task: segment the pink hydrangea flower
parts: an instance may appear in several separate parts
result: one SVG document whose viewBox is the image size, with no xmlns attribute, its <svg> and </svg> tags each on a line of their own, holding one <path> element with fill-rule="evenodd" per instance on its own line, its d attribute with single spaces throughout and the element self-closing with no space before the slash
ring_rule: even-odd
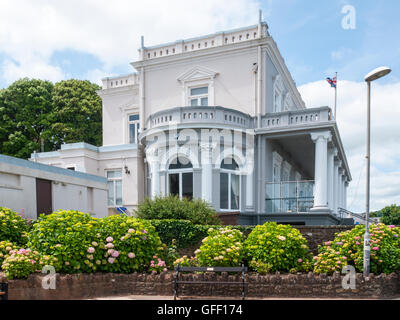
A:
<svg viewBox="0 0 400 320">
<path fill-rule="evenodd" d="M 164 267 L 163 272 L 167 272 L 167 268 L 165 268 Z"/>
<path fill-rule="evenodd" d="M 134 233 L 136 231 L 134 229 L 130 229 L 129 228 L 128 233 Z"/>
<path fill-rule="evenodd" d="M 135 254 L 131 252 L 129 254 L 128 252 L 128 257 L 131 259 L 135 258 Z"/>
<path fill-rule="evenodd" d="M 114 251 L 112 254 L 112 257 L 117 258 L 119 256 L 119 252 L 118 251 Z"/>
<path fill-rule="evenodd" d="M 104 246 L 108 249 L 114 248 L 114 245 L 112 243 L 108 243 Z"/>
<path fill-rule="evenodd" d="M 330 246 L 331 244 L 331 242 L 329 241 L 327 242 L 325 242 L 326 247 L 327 246 Z"/>
<path fill-rule="evenodd" d="M 115 259 L 110 257 L 109 259 L 108 257 L 108 261 L 111 265 L 112 264 L 115 262 Z"/>
<path fill-rule="evenodd" d="M 93 247 L 89 247 L 87 250 L 87 252 L 91 254 L 95 252 L 95 249 Z"/>
<path fill-rule="evenodd" d="M 372 250 L 377 251 L 379 250 L 379 247 L 373 247 Z"/>
<path fill-rule="evenodd" d="M 110 236 L 111 237 L 107 237 L 106 240 L 108 242 L 112 242 L 113 240 L 114 239 Z"/>
<path fill-rule="evenodd" d="M 299 260 L 298 258 L 298 263 L 302 263 L 303 260 L 300 258 Z"/>
</svg>

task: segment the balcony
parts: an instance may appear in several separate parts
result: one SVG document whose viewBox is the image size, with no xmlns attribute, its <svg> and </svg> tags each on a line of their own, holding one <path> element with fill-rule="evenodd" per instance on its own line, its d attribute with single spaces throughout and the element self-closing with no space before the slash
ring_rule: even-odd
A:
<svg viewBox="0 0 400 320">
<path fill-rule="evenodd" d="M 292 181 L 270 182 L 266 182 L 266 213 L 308 213 L 313 206 L 314 202 L 314 181 Z"/>
<path fill-rule="evenodd" d="M 188 106 L 183 107 L 177 107 L 157 112 L 151 115 L 147 119 L 146 129 L 151 129 L 176 124 L 204 124 L 217 126 L 219 125 L 228 126 L 233 128 L 246 129 L 255 129 L 256 117 L 252 117 L 248 114 L 236 110 L 218 106 L 200 106 L 196 107 Z M 277 113 L 269 113 L 261 117 L 261 129 L 272 129 L 289 128 L 303 126 L 310 127 L 328 122 L 332 120 L 331 115 L 331 109 L 328 107 L 320 107 L 301 110 L 281 112 Z"/>
<path fill-rule="evenodd" d="M 277 113 L 270 113 L 262 116 L 262 128 L 266 128 L 271 129 L 282 127 L 290 127 L 303 125 L 307 125 L 309 126 L 323 122 L 327 122 L 332 120 L 331 113 L 331 109 L 328 107 L 321 107 L 319 108 L 313 108 L 301 110 L 281 112 Z"/>
<path fill-rule="evenodd" d="M 199 106 L 197 107 L 178 107 L 161 111 L 149 116 L 147 120 L 147 129 L 151 129 L 176 124 L 188 124 L 192 125 L 197 124 L 221 126 L 219 125 L 243 129 L 253 128 L 253 119 L 250 115 L 231 109 L 215 106 Z"/>
</svg>

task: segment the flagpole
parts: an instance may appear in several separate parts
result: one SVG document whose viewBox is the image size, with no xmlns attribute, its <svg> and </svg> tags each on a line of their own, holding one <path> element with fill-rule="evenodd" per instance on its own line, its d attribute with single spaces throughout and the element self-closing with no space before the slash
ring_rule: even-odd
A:
<svg viewBox="0 0 400 320">
<path fill-rule="evenodd" d="M 337 89 L 338 85 L 337 76 L 337 71 L 335 74 L 336 80 L 335 95 L 335 101 L 334 114 L 335 122 L 337 119 Z"/>
</svg>

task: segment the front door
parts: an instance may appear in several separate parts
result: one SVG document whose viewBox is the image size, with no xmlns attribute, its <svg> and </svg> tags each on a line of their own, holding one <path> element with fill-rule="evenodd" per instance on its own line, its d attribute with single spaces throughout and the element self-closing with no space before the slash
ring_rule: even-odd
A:
<svg viewBox="0 0 400 320">
<path fill-rule="evenodd" d="M 38 179 L 37 177 L 36 182 L 36 188 L 37 210 L 37 217 L 39 217 L 42 213 L 46 214 L 50 214 L 53 210 L 52 205 L 52 182 L 48 180 Z"/>
</svg>

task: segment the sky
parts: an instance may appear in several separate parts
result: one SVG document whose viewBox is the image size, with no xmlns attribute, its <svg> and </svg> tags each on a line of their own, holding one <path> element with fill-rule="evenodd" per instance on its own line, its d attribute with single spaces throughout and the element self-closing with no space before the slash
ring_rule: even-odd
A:
<svg viewBox="0 0 400 320">
<path fill-rule="evenodd" d="M 394 71 L 390 74 L 372 84 L 371 210 L 376 210 L 394 203 L 400 204 L 400 90 L 400 45 L 399 41 L 400 25 L 398 18 L 400 11 L 400 0 L 332 0 L 328 1 L 308 0 L 151 0 L 142 1 L 122 0 L 71 0 L 67 1 L 47 0 L 0 0 L 0 88 L 6 87 L 14 81 L 23 77 L 46 79 L 54 82 L 70 78 L 87 79 L 100 84 L 103 77 L 130 73 L 134 71 L 129 63 L 138 59 L 141 34 L 145 37 L 145 45 L 149 46 L 255 24 L 258 20 L 258 10 L 263 9 L 263 16 L 307 107 L 334 106 L 334 91 L 324 79 L 338 71 L 338 125 L 353 178 L 348 191 L 348 208 L 356 212 L 362 212 L 365 207 L 365 132 L 366 86 L 362 78 L 371 70 L 379 66 L 388 65 Z"/>
</svg>

